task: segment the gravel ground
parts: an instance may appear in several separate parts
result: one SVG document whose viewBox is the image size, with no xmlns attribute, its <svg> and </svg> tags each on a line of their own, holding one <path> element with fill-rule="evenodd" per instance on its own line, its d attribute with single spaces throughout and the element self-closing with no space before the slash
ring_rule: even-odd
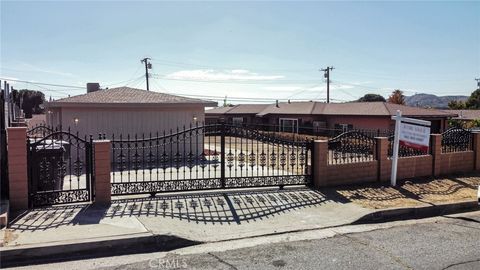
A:
<svg viewBox="0 0 480 270">
<path fill-rule="evenodd" d="M 480 176 L 477 172 L 476 174 L 460 175 L 456 175 L 439 178 L 425 178 L 411 179 L 404 181 L 400 181 L 397 187 L 390 187 L 388 182 L 381 185 L 361 185 L 351 186 L 344 188 L 336 188 L 335 192 L 345 199 L 361 205 L 368 208 L 379 209 L 399 207 L 420 206 L 420 205 L 446 203 L 476 200 L 477 193 L 477 189 L 480 184 Z"/>
</svg>

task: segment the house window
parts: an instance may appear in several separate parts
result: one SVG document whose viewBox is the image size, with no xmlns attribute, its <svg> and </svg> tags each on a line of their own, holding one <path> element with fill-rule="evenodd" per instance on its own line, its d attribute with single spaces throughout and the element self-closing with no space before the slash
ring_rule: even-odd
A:
<svg viewBox="0 0 480 270">
<path fill-rule="evenodd" d="M 282 132 L 298 133 L 298 119 L 290 118 L 280 118 L 279 121 L 279 131 Z"/>
<path fill-rule="evenodd" d="M 353 125 L 351 124 L 335 124 L 335 130 L 338 132 L 346 132 L 353 129 Z"/>
<path fill-rule="evenodd" d="M 323 130 L 326 129 L 326 122 L 322 121 L 313 121 L 313 131 L 317 133 L 321 131 L 323 128 Z"/>
<path fill-rule="evenodd" d="M 232 123 L 235 125 L 242 125 L 244 120 L 243 117 L 233 117 L 232 119 Z"/>
</svg>

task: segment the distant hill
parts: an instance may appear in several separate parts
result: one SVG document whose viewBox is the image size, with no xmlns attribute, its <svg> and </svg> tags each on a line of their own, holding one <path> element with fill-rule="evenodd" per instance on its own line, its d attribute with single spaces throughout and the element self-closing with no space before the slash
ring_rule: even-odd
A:
<svg viewBox="0 0 480 270">
<path fill-rule="evenodd" d="M 406 105 L 420 107 L 443 108 L 448 108 L 448 103 L 453 100 L 459 100 L 466 101 L 468 98 L 468 96 L 464 96 L 460 95 L 456 96 L 438 96 L 431 94 L 416 94 L 414 95 L 405 97 L 405 101 Z"/>
</svg>

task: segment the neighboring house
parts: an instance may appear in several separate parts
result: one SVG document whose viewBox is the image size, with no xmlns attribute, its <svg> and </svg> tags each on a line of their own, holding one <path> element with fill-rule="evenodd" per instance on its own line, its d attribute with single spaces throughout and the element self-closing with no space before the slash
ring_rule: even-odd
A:
<svg viewBox="0 0 480 270">
<path fill-rule="evenodd" d="M 219 107 L 207 110 L 205 115 L 206 119 L 206 123 L 215 123 L 223 120 L 229 123 L 256 124 L 262 124 L 262 119 L 255 116 L 269 106 L 269 104 L 242 104 L 238 105 L 229 107 Z"/>
<path fill-rule="evenodd" d="M 216 102 L 194 99 L 162 93 L 126 87 L 90 91 L 85 94 L 69 97 L 46 103 L 47 124 L 54 127 L 61 126 L 64 130 L 70 128 L 73 133 L 79 132 L 79 136 L 92 135 L 96 138 L 100 132 L 110 138 L 114 133 L 117 138 L 122 133 L 125 139 L 128 134 L 132 137 L 136 135 L 140 137 L 144 135 L 148 137 L 152 134 L 174 131 L 178 128 L 183 129 L 182 127 L 204 122 L 204 113 L 205 107 L 217 106 Z"/>
<path fill-rule="evenodd" d="M 456 114 L 459 116 L 452 118 L 452 119 L 461 121 L 467 123 L 473 122 L 475 120 L 480 120 L 480 110 L 470 110 L 465 109 L 461 110 L 445 110 L 445 112 L 454 113 L 452 114 Z"/>
<path fill-rule="evenodd" d="M 431 132 L 439 132 L 447 127 L 447 120 L 452 117 L 456 117 L 458 114 L 432 109 L 426 109 L 382 102 L 360 102 L 338 103 L 306 102 L 285 102 L 287 103 L 265 104 L 260 105 L 242 104 L 231 107 L 221 107 L 206 111 L 206 121 L 211 122 L 218 121 L 223 118 L 228 123 L 238 123 L 242 121 L 247 124 L 257 124 L 274 126 L 279 126 L 278 130 L 282 131 L 293 132 L 312 131 L 317 134 L 327 130 L 341 129 L 344 130 L 350 129 L 391 130 L 394 128 L 394 121 L 391 120 L 391 116 L 395 115 L 397 110 L 402 110 L 403 116 L 432 121 Z"/>
</svg>

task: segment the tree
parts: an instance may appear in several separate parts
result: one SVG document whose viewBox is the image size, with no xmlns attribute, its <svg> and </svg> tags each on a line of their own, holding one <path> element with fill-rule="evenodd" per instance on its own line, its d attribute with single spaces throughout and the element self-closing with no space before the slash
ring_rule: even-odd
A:
<svg viewBox="0 0 480 270">
<path fill-rule="evenodd" d="M 41 106 L 45 101 L 45 97 L 43 93 L 39 91 L 24 89 L 20 90 L 13 90 L 11 93 L 11 97 L 14 103 L 23 110 L 26 118 L 31 118 L 33 113 L 43 113 L 43 109 Z"/>
<path fill-rule="evenodd" d="M 466 109 L 466 103 L 460 100 L 451 100 L 448 104 L 449 109 Z"/>
<path fill-rule="evenodd" d="M 376 94 L 368 93 L 370 94 L 366 94 L 362 97 L 357 100 L 359 102 L 384 102 L 386 101 L 384 97 L 380 95 Z"/>
<path fill-rule="evenodd" d="M 471 121 L 468 125 L 469 128 L 473 128 L 480 127 L 480 119 L 474 119 L 476 120 Z"/>
<path fill-rule="evenodd" d="M 480 89 L 478 89 L 473 92 L 472 93 L 466 102 L 466 109 L 480 109 Z"/>
<path fill-rule="evenodd" d="M 387 102 L 391 103 L 404 105 L 405 103 L 405 97 L 402 90 L 397 89 L 396 90 L 395 89 L 389 97 L 388 96 Z"/>
</svg>

